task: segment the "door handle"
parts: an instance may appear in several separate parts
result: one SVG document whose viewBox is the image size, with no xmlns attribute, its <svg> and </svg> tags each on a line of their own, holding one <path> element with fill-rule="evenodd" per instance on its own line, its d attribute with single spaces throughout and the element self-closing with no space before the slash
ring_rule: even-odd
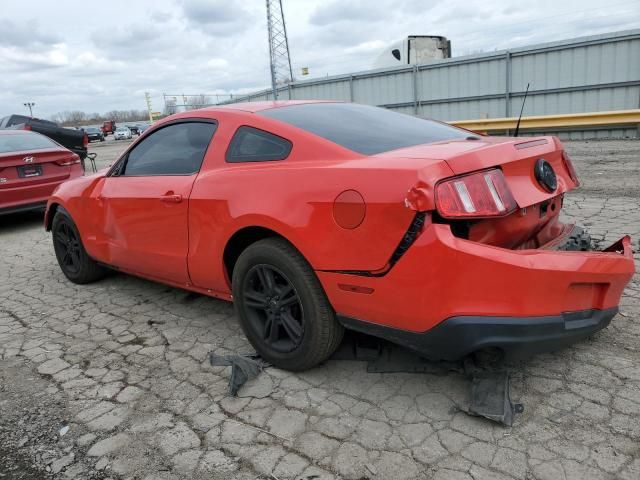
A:
<svg viewBox="0 0 640 480">
<path fill-rule="evenodd" d="M 182 202 L 182 195 L 178 194 L 173 194 L 172 192 L 168 192 L 168 193 L 160 197 L 160 200 L 164 202 L 171 203 L 178 203 Z"/>
</svg>

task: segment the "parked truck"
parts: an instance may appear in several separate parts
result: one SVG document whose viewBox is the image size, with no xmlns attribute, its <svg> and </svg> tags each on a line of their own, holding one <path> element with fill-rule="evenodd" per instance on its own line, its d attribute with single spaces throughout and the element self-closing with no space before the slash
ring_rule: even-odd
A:
<svg viewBox="0 0 640 480">
<path fill-rule="evenodd" d="M 77 154 L 83 162 L 87 155 L 88 137 L 84 131 L 63 127 L 51 121 L 21 115 L 13 114 L 0 119 L 0 129 L 17 129 L 30 130 L 44 135 L 50 138 L 59 144 Z"/>
<path fill-rule="evenodd" d="M 115 132 L 116 128 L 116 122 L 113 120 L 107 120 L 109 121 L 104 121 L 102 128 L 103 133 L 105 137 L 109 134 L 113 134 Z"/>
<path fill-rule="evenodd" d="M 374 63 L 373 68 L 384 68 L 412 64 L 421 64 L 428 63 L 434 60 L 451 58 L 451 43 L 446 37 L 440 36 L 410 35 L 404 39 L 395 42 L 387 47 L 378 57 Z"/>
</svg>

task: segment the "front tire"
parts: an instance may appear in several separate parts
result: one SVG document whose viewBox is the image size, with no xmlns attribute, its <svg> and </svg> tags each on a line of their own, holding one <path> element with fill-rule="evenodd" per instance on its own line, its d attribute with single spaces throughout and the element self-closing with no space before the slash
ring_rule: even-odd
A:
<svg viewBox="0 0 640 480">
<path fill-rule="evenodd" d="M 234 303 L 240 324 L 250 343 L 265 360 L 280 368 L 293 371 L 305 370 L 315 366 L 328 358 L 336 349 L 342 340 L 344 329 L 337 321 L 333 310 L 315 274 L 306 260 L 291 244 L 280 238 L 268 238 L 254 243 L 242 252 L 234 268 L 232 282 Z"/>
<path fill-rule="evenodd" d="M 98 264 L 90 258 L 83 246 L 80 235 L 76 226 L 71 217 L 65 210 L 60 207 L 56 212 L 52 222 L 52 234 L 55 254 L 63 274 L 72 282 L 78 284 L 85 284 L 93 282 L 104 277 L 106 273 L 106 269 Z"/>
</svg>

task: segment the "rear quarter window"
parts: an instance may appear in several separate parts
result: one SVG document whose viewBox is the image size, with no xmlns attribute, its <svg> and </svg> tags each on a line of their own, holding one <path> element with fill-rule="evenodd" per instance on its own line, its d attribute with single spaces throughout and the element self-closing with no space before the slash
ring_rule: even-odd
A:
<svg viewBox="0 0 640 480">
<path fill-rule="evenodd" d="M 249 162 L 274 161 L 286 159 L 291 151 L 292 147 L 292 143 L 286 139 L 266 131 L 247 126 L 241 126 L 237 130 L 232 139 L 227 150 L 225 158 L 228 163 Z"/>
</svg>

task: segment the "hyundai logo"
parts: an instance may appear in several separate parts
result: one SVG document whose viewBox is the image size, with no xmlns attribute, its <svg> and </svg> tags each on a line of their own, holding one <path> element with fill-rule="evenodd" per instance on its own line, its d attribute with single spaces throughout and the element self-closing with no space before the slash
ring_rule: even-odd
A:
<svg viewBox="0 0 640 480">
<path fill-rule="evenodd" d="M 32 156 L 27 156 L 29 157 L 24 157 L 23 160 L 26 163 L 33 163 L 34 159 L 34 157 Z"/>
<path fill-rule="evenodd" d="M 557 178 L 554 170 L 550 163 L 544 159 L 542 157 L 536 161 L 534 168 L 535 177 L 540 186 L 546 191 L 551 193 L 555 191 L 557 187 Z"/>
</svg>

